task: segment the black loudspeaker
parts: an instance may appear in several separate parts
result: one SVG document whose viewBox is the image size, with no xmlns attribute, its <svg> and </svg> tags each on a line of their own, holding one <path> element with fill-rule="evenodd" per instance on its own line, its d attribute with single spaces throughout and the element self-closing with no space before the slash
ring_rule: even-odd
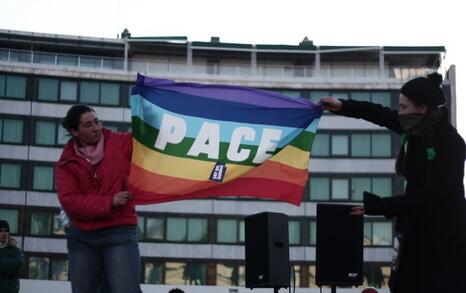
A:
<svg viewBox="0 0 466 293">
<path fill-rule="evenodd" d="M 276 288 L 289 287 L 290 281 L 289 241 L 288 238 L 288 216 L 284 214 L 278 213 L 265 212 L 252 215 L 245 218 L 245 228 L 246 288 Z"/>
<path fill-rule="evenodd" d="M 356 285 L 361 285 L 363 281 L 363 217 L 350 215 L 353 205 L 331 204 L 317 204 L 316 259 L 316 285 L 320 286 L 325 285 L 345 286 Z"/>
</svg>

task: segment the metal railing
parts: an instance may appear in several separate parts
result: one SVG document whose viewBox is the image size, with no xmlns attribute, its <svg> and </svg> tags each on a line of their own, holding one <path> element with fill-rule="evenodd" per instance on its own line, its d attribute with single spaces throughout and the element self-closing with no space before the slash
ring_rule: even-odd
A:
<svg viewBox="0 0 466 293">
<path fill-rule="evenodd" d="M 255 68 L 248 64 L 197 63 L 189 65 L 184 59 L 163 61 L 132 59 L 128 59 L 126 72 L 138 72 L 149 75 L 190 76 L 203 76 L 207 78 L 226 78 L 230 77 L 239 78 L 253 78 L 265 80 L 284 79 L 290 80 L 335 79 L 374 81 L 385 79 L 404 81 L 417 76 L 423 76 L 436 70 L 435 68 L 425 67 L 413 67 L 387 66 L 381 71 L 378 64 L 349 64 L 345 65 L 337 64 L 323 64 L 318 68 L 314 66 L 258 64 Z M 47 66 L 76 67 L 88 70 L 117 70 L 121 71 L 125 70 L 123 58 L 82 55 L 20 50 L 4 49 L 0 48 L 0 62 L 39 64 Z"/>
</svg>

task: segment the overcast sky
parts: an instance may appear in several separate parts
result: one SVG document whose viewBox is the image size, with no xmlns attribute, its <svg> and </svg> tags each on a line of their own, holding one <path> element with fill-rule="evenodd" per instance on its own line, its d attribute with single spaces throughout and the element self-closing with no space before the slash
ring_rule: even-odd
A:
<svg viewBox="0 0 466 293">
<path fill-rule="evenodd" d="M 135 36 L 187 36 L 190 41 L 209 41 L 211 36 L 219 36 L 222 42 L 274 44 L 285 44 L 296 45 L 306 36 L 317 45 L 434 46 L 445 46 L 447 50 L 445 65 L 455 64 L 457 68 L 457 91 L 458 127 L 462 136 L 466 138 L 466 103 L 464 97 L 466 93 L 466 16 L 459 0 L 428 1 L 414 0 L 392 0 L 388 1 L 364 0 L 326 0 L 320 1 L 304 0 L 238 0 L 234 1 L 214 0 L 92 0 L 71 1 L 67 0 L 0 0 L 0 28 L 38 32 L 114 38 L 126 27 Z"/>
</svg>

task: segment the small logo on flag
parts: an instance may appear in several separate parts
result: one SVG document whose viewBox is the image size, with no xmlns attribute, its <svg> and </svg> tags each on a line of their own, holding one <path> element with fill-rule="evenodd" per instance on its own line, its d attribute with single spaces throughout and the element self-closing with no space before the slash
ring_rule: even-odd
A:
<svg viewBox="0 0 466 293">
<path fill-rule="evenodd" d="M 210 180 L 218 182 L 223 182 L 224 177 L 227 168 L 224 163 L 220 162 L 217 162 L 213 169 L 209 178 Z"/>
</svg>

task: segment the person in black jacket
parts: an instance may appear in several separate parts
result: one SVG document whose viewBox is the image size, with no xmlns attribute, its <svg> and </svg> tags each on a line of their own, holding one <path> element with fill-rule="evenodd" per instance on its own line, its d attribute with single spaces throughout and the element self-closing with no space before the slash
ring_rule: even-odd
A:
<svg viewBox="0 0 466 293">
<path fill-rule="evenodd" d="M 466 292 L 466 207 L 463 183 L 465 156 L 465 142 L 448 120 L 447 110 L 444 106 L 445 96 L 441 88 L 442 76 L 436 72 L 425 77 L 419 77 L 406 82 L 400 90 L 399 103 L 399 111 L 394 111 L 377 104 L 351 100 L 339 100 L 332 97 L 326 97 L 321 99 L 324 108 L 337 114 L 366 120 L 387 128 L 401 135 L 401 147 L 396 163 L 397 174 L 405 178 L 406 186 L 404 194 L 384 198 L 364 191 L 364 206 L 353 207 L 353 215 L 382 215 L 388 218 L 396 217 L 395 234 L 399 244 L 393 265 L 389 285 L 392 292 L 400 293 L 431 292 Z"/>
<path fill-rule="evenodd" d="M 10 231 L 8 222 L 4 220 L 0 220 L 0 292 L 5 293 L 19 293 L 19 276 L 23 262 L 23 255 L 20 249 L 16 247 L 16 241 L 10 237 Z"/>
</svg>

